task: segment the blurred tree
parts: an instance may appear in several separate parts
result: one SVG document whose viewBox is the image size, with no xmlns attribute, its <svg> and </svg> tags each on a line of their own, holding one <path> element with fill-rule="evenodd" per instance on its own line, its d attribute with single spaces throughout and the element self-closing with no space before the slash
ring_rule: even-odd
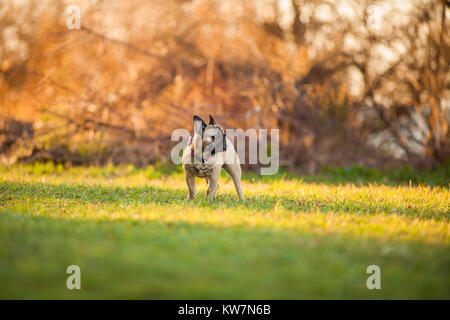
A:
<svg viewBox="0 0 450 320">
<path fill-rule="evenodd" d="M 0 2 L 0 116 L 5 121 L 23 121 L 26 128 L 31 122 L 33 134 L 14 139 L 7 123 L 0 134 L 8 141 L 8 161 L 49 159 L 57 161 L 82 163 L 131 162 L 140 165 L 167 158 L 171 145 L 169 139 L 173 128 L 189 127 L 192 114 L 216 114 L 218 121 L 228 127 L 281 128 L 282 163 L 314 171 L 322 165 L 357 163 L 383 165 L 387 156 L 378 140 L 392 140 L 400 160 L 431 164 L 448 159 L 449 83 L 449 66 L 448 1 L 421 1 L 407 9 L 400 9 L 391 1 L 264 0 L 132 1 L 80 1 L 82 30 L 67 30 L 64 2 L 55 0 L 37 1 Z M 372 4 L 384 11 L 379 28 L 369 23 Z"/>
</svg>

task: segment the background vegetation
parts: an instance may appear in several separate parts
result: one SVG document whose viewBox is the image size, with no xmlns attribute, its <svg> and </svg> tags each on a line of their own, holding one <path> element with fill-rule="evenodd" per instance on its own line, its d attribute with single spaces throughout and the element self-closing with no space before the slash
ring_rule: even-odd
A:
<svg viewBox="0 0 450 320">
<path fill-rule="evenodd" d="M 215 0 L 121 1 L 76 1 L 81 10 L 81 30 L 69 30 L 66 25 L 68 2 L 55 0 L 26 1 L 2 1 L 0 8 L 0 155 L 2 162 L 49 160 L 67 164 L 131 163 L 138 166 L 167 160 L 171 146 L 170 133 L 177 128 L 191 128 L 192 115 L 213 113 L 226 128 L 281 128 L 281 163 L 292 170 L 314 173 L 327 166 L 367 165 L 376 168 L 389 168 L 406 164 L 422 168 L 446 162 L 449 156 L 450 50 L 448 1 L 393 1 L 345 0 L 339 1 L 303 0 L 219 1 Z"/>
</svg>

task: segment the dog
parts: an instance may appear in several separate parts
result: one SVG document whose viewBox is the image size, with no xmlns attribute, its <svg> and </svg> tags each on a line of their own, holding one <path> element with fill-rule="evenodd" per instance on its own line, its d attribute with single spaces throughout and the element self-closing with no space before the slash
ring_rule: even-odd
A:
<svg viewBox="0 0 450 320">
<path fill-rule="evenodd" d="M 219 185 L 219 179 L 222 168 L 230 175 L 233 180 L 239 199 L 243 201 L 245 200 L 242 190 L 241 183 L 241 168 L 238 155 L 235 150 L 233 143 L 227 139 L 224 131 L 215 121 L 213 117 L 209 114 L 209 124 L 206 124 L 198 115 L 193 116 L 194 130 L 194 135 L 190 137 L 188 144 L 183 151 L 182 164 L 186 177 L 186 181 L 189 191 L 189 200 L 194 200 L 196 191 L 195 180 L 196 177 L 205 178 L 208 185 L 207 192 L 207 196 L 211 198 L 216 198 Z"/>
</svg>

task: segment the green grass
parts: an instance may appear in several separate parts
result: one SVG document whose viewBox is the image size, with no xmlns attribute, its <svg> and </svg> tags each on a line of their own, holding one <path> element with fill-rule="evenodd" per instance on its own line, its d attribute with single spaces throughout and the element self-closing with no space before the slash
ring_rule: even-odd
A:
<svg viewBox="0 0 450 320">
<path fill-rule="evenodd" d="M 69 169 L 50 164 L 0 166 L 0 298 L 74 298 L 130 298 L 145 299 L 168 298 L 234 298 L 257 299 L 344 298 L 377 299 L 450 298 L 449 191 L 447 178 L 430 177 L 410 172 L 405 176 L 417 176 L 417 180 L 398 178 L 395 174 L 372 178 L 364 169 L 332 169 L 320 176 L 299 177 L 283 172 L 276 176 L 262 178 L 249 174 L 243 178 L 244 193 L 248 199 L 245 204 L 238 201 L 231 181 L 225 174 L 221 179 L 218 200 L 210 201 L 205 196 L 206 184 L 198 179 L 199 198 L 192 202 L 186 201 L 187 191 L 182 172 L 160 166 L 137 169 L 133 167 L 76 167 Z M 65 268 L 73 264 L 81 267 L 81 290 L 67 290 Z M 368 290 L 366 286 L 366 268 L 374 264 L 381 267 L 381 290 Z"/>
</svg>

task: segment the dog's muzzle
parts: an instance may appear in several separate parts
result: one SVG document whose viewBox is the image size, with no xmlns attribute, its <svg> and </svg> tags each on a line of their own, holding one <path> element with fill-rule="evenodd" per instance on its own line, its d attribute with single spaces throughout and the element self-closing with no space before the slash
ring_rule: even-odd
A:
<svg viewBox="0 0 450 320">
<path fill-rule="evenodd" d="M 194 137 L 190 136 L 188 141 L 188 145 L 191 145 L 191 149 L 190 147 L 191 152 L 191 156 L 194 157 L 195 157 L 195 152 L 193 148 L 192 147 L 192 142 L 193 138 Z M 201 159 L 202 161 L 202 163 L 204 163 L 210 160 L 214 155 L 211 155 L 205 159 L 203 158 L 203 154 Z"/>
</svg>

